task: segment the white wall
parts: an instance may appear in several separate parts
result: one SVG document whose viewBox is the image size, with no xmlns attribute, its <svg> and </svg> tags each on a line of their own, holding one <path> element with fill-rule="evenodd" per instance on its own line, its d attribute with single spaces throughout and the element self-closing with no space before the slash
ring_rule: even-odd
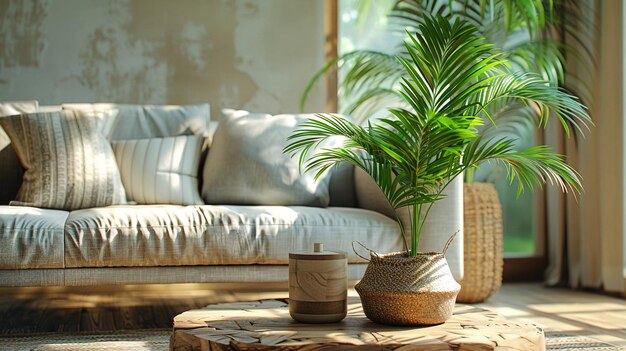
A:
<svg viewBox="0 0 626 351">
<path fill-rule="evenodd" d="M 214 115 L 222 106 L 274 113 L 298 111 L 300 96 L 310 78 L 324 63 L 324 2 L 304 0 L 175 0 L 1 0 L 0 5 L 0 101 L 27 99 L 37 99 L 42 104 L 107 101 L 122 103 L 178 104 L 204 102 L 211 102 Z M 324 91 L 320 84 L 306 108 L 311 111 L 322 111 L 324 106 Z"/>
</svg>

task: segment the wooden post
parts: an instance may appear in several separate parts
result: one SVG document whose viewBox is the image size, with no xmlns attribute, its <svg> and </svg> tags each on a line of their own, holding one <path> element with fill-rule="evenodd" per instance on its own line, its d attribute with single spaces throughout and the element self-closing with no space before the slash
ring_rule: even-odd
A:
<svg viewBox="0 0 626 351">
<path fill-rule="evenodd" d="M 325 0 L 325 61 L 328 62 L 338 56 L 338 0 Z M 326 89 L 326 112 L 333 113 L 338 113 L 338 85 L 337 68 L 335 65 L 327 72 L 325 81 Z"/>
</svg>

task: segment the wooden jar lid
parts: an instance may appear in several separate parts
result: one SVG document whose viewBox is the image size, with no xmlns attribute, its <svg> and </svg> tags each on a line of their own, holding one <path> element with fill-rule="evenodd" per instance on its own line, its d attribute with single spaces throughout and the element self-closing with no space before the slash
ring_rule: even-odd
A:
<svg viewBox="0 0 626 351">
<path fill-rule="evenodd" d="M 347 255 L 345 252 L 323 251 L 323 245 L 319 243 L 314 243 L 314 251 L 304 251 L 289 253 L 289 258 L 292 259 L 317 260 L 327 260 L 346 259 Z"/>
</svg>

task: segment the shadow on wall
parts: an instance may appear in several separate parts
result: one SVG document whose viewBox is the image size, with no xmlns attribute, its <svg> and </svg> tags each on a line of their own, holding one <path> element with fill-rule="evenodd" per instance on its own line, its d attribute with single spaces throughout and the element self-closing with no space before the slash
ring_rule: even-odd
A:
<svg viewBox="0 0 626 351">
<path fill-rule="evenodd" d="M 108 0 L 60 0 L 50 1 L 28 0 L 0 1 L 0 100 L 39 99 L 42 104 L 107 101 L 126 103 L 180 104 L 210 102 L 215 113 L 222 107 L 261 109 L 269 113 L 296 112 L 299 97 L 310 77 L 324 63 L 323 36 L 324 9 L 322 2 L 312 2 L 281 0 L 257 1 L 143 0 L 118 1 Z M 321 87 L 311 108 L 320 111 L 324 108 Z"/>
</svg>

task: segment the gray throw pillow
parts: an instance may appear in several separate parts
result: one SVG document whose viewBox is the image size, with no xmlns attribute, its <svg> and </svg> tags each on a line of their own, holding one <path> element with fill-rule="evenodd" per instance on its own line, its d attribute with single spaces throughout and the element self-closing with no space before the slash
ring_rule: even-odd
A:
<svg viewBox="0 0 626 351">
<path fill-rule="evenodd" d="M 110 145 L 101 132 L 102 127 L 114 112 L 59 111 L 25 114 L 0 118 L 0 125 L 8 135 L 20 161 L 25 170 L 23 182 L 15 199 L 10 205 L 18 205 L 69 210 L 126 203 L 126 198 L 115 159 Z"/>
<path fill-rule="evenodd" d="M 312 115 L 283 114 L 274 116 L 260 113 L 250 113 L 246 111 L 224 110 L 222 119 L 215 133 L 203 171 L 203 179 L 202 196 L 207 204 L 272 205 L 292 206 L 296 205 L 326 207 L 329 202 L 328 184 L 329 180 L 329 171 L 315 182 L 313 172 L 300 174 L 297 158 L 292 158 L 281 151 L 288 144 L 287 137 L 291 135 L 297 125 L 312 117 Z"/>
<path fill-rule="evenodd" d="M 128 200 L 141 204 L 203 205 L 198 188 L 198 173 L 200 157 L 204 138 L 200 136 L 177 136 L 173 137 L 114 141 L 112 145 Z"/>
</svg>

